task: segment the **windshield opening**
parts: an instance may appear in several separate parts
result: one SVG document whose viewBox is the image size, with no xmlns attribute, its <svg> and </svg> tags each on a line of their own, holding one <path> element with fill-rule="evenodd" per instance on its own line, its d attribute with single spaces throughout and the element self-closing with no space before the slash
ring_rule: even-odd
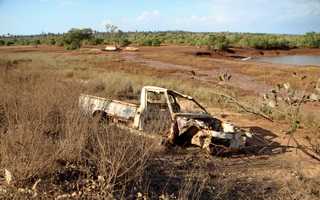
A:
<svg viewBox="0 0 320 200">
<path fill-rule="evenodd" d="M 203 108 L 197 103 L 192 99 L 190 99 L 181 95 L 172 92 L 170 93 L 169 94 L 169 99 L 174 113 L 188 113 L 203 114 L 207 114 L 206 110 Z"/>
</svg>

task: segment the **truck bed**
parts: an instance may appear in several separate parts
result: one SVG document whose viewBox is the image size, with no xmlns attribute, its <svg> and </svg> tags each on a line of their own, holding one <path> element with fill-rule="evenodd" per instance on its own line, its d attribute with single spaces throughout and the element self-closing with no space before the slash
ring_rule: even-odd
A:
<svg viewBox="0 0 320 200">
<path fill-rule="evenodd" d="M 90 95 L 86 95 L 82 94 L 79 98 L 79 106 L 81 110 L 88 114 L 92 115 L 96 112 L 104 112 L 109 116 L 110 116 L 127 120 L 131 120 L 134 119 L 138 106 L 138 105 L 121 101 L 104 98 Z"/>
</svg>

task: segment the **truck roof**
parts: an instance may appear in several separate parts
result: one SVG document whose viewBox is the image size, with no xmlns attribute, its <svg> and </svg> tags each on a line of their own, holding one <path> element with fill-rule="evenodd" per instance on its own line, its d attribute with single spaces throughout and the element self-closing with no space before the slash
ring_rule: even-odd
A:
<svg viewBox="0 0 320 200">
<path fill-rule="evenodd" d="M 193 99 L 193 97 L 183 94 L 174 90 L 172 90 L 160 87 L 154 86 L 144 86 L 143 89 L 156 92 L 171 92 L 186 98 L 191 99 L 189 100 Z"/>
<path fill-rule="evenodd" d="M 162 92 L 168 91 L 168 89 L 155 86 L 144 86 L 143 88 L 147 90 L 157 91 Z"/>
</svg>

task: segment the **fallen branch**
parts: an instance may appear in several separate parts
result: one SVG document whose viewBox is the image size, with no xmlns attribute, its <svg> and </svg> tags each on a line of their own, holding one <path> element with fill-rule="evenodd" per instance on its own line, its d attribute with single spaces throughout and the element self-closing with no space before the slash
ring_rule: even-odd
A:
<svg viewBox="0 0 320 200">
<path fill-rule="evenodd" d="M 320 157 L 316 156 L 309 152 L 308 151 L 305 146 L 301 145 L 296 139 L 293 135 L 292 138 L 293 140 L 297 146 L 297 149 L 301 150 L 301 151 L 313 159 L 314 159 L 320 162 Z"/>
<path fill-rule="evenodd" d="M 259 116 L 269 121 L 273 122 L 273 119 L 272 119 L 268 116 L 260 112 L 257 112 L 252 109 L 248 106 L 241 103 L 236 99 L 235 98 L 228 95 L 223 94 L 219 93 L 214 93 L 214 94 L 225 98 L 229 100 L 231 104 L 232 103 L 235 104 L 240 108 L 246 112 L 252 114 Z"/>
</svg>

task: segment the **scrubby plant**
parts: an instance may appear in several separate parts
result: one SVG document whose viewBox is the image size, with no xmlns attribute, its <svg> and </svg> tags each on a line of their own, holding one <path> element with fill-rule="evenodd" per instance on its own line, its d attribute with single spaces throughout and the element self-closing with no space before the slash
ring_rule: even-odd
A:
<svg viewBox="0 0 320 200">
<path fill-rule="evenodd" d="M 75 29 L 73 28 L 67 33 L 63 36 L 63 40 L 65 48 L 68 50 L 72 50 L 80 48 L 82 44 L 82 41 L 88 39 L 88 40 L 92 38 L 93 32 L 92 30 L 87 28 L 85 29 Z"/>
<path fill-rule="evenodd" d="M 229 42 L 225 35 L 210 35 L 208 41 L 208 49 L 212 51 L 214 50 L 215 52 L 215 50 L 224 51 L 228 49 L 229 47 Z"/>
<path fill-rule="evenodd" d="M 319 33 L 311 32 L 309 33 L 307 33 L 304 35 L 302 45 L 305 47 L 316 48 L 320 48 L 320 35 Z"/>
</svg>

